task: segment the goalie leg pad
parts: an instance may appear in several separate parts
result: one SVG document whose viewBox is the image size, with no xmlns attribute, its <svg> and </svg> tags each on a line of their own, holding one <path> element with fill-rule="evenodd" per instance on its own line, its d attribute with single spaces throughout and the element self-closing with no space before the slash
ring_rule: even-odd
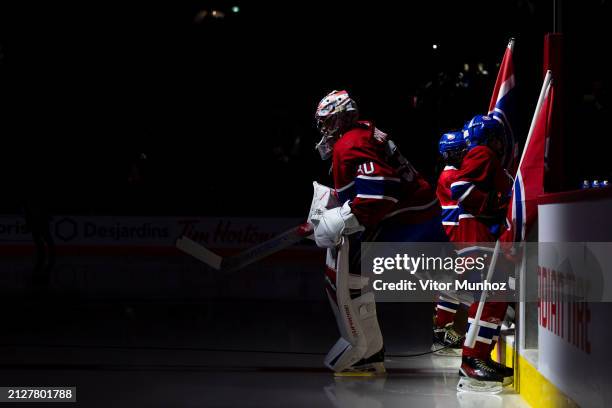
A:
<svg viewBox="0 0 612 408">
<path fill-rule="evenodd" d="M 337 251 L 332 249 L 328 250 L 328 262 L 326 276 L 328 285 L 327 290 L 328 296 L 337 321 L 341 337 L 325 358 L 325 365 L 337 372 L 343 371 L 362 359 L 366 359 L 380 351 L 383 346 L 383 340 L 377 318 L 374 294 L 369 292 L 352 299 L 350 293 L 351 289 L 362 289 L 368 282 L 359 276 L 349 274 L 348 261 L 349 244 L 347 239 L 343 239 L 341 246 Z M 335 270 L 331 268 L 334 253 L 336 255 Z"/>
<path fill-rule="evenodd" d="M 345 370 L 359 361 L 370 357 L 380 351 L 383 346 L 383 339 L 378 322 L 373 293 L 367 293 L 344 304 L 340 303 L 340 307 L 336 306 L 330 297 L 340 331 L 341 337 L 327 355 L 325 359 L 325 365 L 337 372 Z"/>
<path fill-rule="evenodd" d="M 349 341 L 342 337 L 341 337 L 327 354 L 324 361 L 326 366 L 335 371 L 339 372 L 349 367 L 361 359 L 365 352 L 365 347 L 354 347 Z"/>
</svg>

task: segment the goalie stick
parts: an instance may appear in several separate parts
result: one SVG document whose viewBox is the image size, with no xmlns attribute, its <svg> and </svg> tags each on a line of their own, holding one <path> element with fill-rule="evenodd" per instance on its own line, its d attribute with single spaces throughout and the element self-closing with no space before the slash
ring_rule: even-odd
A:
<svg viewBox="0 0 612 408">
<path fill-rule="evenodd" d="M 305 223 L 288 230 L 264 242 L 247 249 L 235 255 L 223 257 L 185 236 L 178 239 L 176 243 L 177 248 L 212 267 L 212 268 L 226 272 L 230 272 L 235 271 L 282 250 L 295 244 L 310 236 L 313 232 L 312 224 Z"/>
</svg>

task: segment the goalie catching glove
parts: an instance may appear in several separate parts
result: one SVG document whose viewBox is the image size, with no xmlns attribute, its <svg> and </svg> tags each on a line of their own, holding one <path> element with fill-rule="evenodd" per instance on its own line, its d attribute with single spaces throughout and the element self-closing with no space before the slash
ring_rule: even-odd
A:
<svg viewBox="0 0 612 408">
<path fill-rule="evenodd" d="M 365 230 L 356 217 L 352 212 L 348 200 L 342 207 L 338 207 L 326 210 L 318 214 L 312 214 L 310 221 L 314 226 L 314 235 L 315 241 L 319 247 L 326 248 L 331 248 L 340 244 L 343 235 L 348 235 Z"/>
</svg>

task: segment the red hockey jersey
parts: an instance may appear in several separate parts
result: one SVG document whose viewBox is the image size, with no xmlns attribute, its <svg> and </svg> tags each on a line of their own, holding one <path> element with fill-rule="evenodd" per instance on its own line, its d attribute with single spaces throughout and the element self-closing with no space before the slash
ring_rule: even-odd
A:
<svg viewBox="0 0 612 408">
<path fill-rule="evenodd" d="M 495 238 L 491 231 L 492 225 L 496 223 L 495 214 L 491 214 L 491 209 L 500 210 L 499 206 L 508 195 L 512 185 L 511 181 L 502 168 L 500 160 L 491 149 L 485 146 L 476 146 L 467 153 L 463 160 L 460 168 L 450 186 L 452 200 L 456 200 L 457 204 L 461 209 L 461 215 L 458 219 L 462 242 L 494 242 Z"/>
<path fill-rule="evenodd" d="M 442 211 L 442 225 L 445 232 L 451 242 L 463 242 L 461 239 L 459 227 L 459 218 L 461 215 L 463 210 L 458 203 L 457 200 L 452 198 L 451 191 L 451 184 L 456 180 L 459 170 L 453 166 L 445 166 L 445 167 L 439 177 L 436 192 Z"/>
<path fill-rule="evenodd" d="M 345 133 L 334 145 L 332 168 L 335 188 L 342 203 L 351 199 L 351 209 L 361 224 L 367 227 L 375 226 L 383 220 L 393 217 L 396 222 L 409 224 L 425 222 L 440 213 L 435 195 L 430 185 L 422 176 L 415 174 L 413 179 L 409 181 L 403 178 L 398 166 L 393 164 L 387 152 L 387 135 L 374 127 L 371 122 L 359 122 L 358 126 Z"/>
</svg>

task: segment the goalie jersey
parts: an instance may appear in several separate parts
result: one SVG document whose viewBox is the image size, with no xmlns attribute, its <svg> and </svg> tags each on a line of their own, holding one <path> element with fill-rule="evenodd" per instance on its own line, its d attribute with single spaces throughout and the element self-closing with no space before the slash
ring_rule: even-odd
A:
<svg viewBox="0 0 612 408">
<path fill-rule="evenodd" d="M 357 126 L 345 133 L 334 145 L 332 167 L 333 171 L 334 185 L 341 203 L 351 200 L 351 210 L 363 226 L 372 227 L 384 220 L 392 218 L 395 223 L 408 224 L 415 224 L 427 221 L 439 214 L 439 206 L 433 190 L 427 181 L 415 171 L 407 172 L 388 151 L 387 135 L 379 130 L 370 122 L 360 121 Z"/>
</svg>

